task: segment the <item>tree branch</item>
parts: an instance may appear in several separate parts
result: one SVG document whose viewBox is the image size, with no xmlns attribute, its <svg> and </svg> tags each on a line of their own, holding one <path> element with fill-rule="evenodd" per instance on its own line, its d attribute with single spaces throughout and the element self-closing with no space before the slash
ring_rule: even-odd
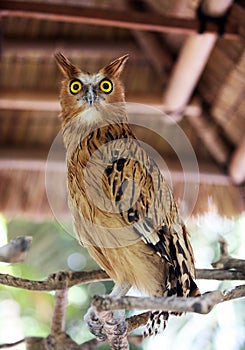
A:
<svg viewBox="0 0 245 350">
<path fill-rule="evenodd" d="M 192 297 L 188 298 L 180 297 L 164 297 L 160 298 L 138 297 L 124 297 L 118 298 L 107 296 L 96 296 L 93 298 L 92 305 L 96 307 L 99 312 L 102 311 L 123 309 L 128 310 L 136 309 L 143 310 L 141 309 L 154 310 L 163 310 L 181 313 L 184 312 L 192 312 L 204 314 L 209 313 L 216 304 L 229 300 L 239 298 L 245 296 L 245 285 L 241 285 L 234 288 L 229 291 L 215 291 L 206 293 L 198 297 Z"/>
<path fill-rule="evenodd" d="M 60 337 L 60 342 L 55 344 L 56 345 L 55 350 L 91 350 L 95 349 L 102 344 L 96 338 L 90 339 L 92 340 L 87 341 L 80 345 L 76 344 L 67 334 L 63 333 Z M 28 350 L 46 350 L 52 348 L 53 341 L 51 341 L 51 335 L 46 338 L 36 337 L 28 337 L 21 340 L 17 342 L 9 344 L 4 344 L 0 345 L 0 349 L 4 349 L 11 348 L 21 343 L 25 342 Z M 133 335 L 128 337 L 130 342 L 137 345 L 141 344 L 142 340 L 142 336 Z"/>
<path fill-rule="evenodd" d="M 4 349 L 13 347 L 18 345 L 26 341 L 24 340 L 26 339 L 22 339 L 14 343 L 10 343 L 2 344 L 0 345 L 0 349 Z"/>
<path fill-rule="evenodd" d="M 198 279 L 217 280 L 223 280 L 221 281 L 228 280 L 245 280 L 245 262 L 244 260 L 243 267 L 244 265 L 243 271 L 232 270 L 222 269 L 196 269 L 196 278 Z M 234 259 L 237 260 L 239 259 Z"/>
<path fill-rule="evenodd" d="M 134 315 L 125 320 L 127 321 L 128 327 L 128 334 L 129 334 L 136 329 L 142 326 L 145 326 L 147 322 L 150 315 L 150 312 L 146 312 L 136 315 Z"/>
<path fill-rule="evenodd" d="M 131 309 L 149 309 L 153 310 L 160 309 L 169 310 L 177 312 L 187 312 L 206 313 L 210 312 L 215 305 L 222 302 L 238 298 L 245 296 L 245 285 L 241 285 L 227 291 L 222 292 L 220 291 L 209 292 L 199 297 L 191 298 L 178 298 L 174 297 L 162 298 L 145 298 L 133 297 L 111 298 L 107 296 L 103 297 L 94 297 L 93 304 L 100 310 Z M 6 344 L 0 345 L 0 349 L 9 348 L 17 345 L 25 341 L 27 346 L 27 350 L 94 350 L 99 343 L 96 339 L 93 339 L 80 345 L 76 344 L 66 333 L 61 332 L 55 336 L 52 334 L 46 338 L 30 337 L 26 338 L 12 344 Z M 149 316 L 149 312 L 145 312 L 131 317 L 126 320 L 128 324 L 128 333 L 132 332 L 135 329 L 146 324 Z M 59 294 L 63 291 L 58 291 L 59 296 L 55 309 L 59 310 L 64 307 L 65 295 Z M 63 322 L 60 322 L 61 326 L 53 329 L 53 333 L 62 329 Z M 131 338 L 129 335 L 129 341 Z"/>
<path fill-rule="evenodd" d="M 94 270 L 92 271 L 74 271 L 63 271 L 49 275 L 47 279 L 42 281 L 35 281 L 16 277 L 5 274 L 0 274 L 0 284 L 23 289 L 35 291 L 45 291 L 60 290 L 71 287 L 75 285 L 89 283 L 97 281 L 106 281 L 111 280 L 105 271 L 99 270 Z M 234 260 L 238 260 L 243 262 L 243 265 L 240 264 L 240 271 L 233 270 L 219 269 L 197 269 L 196 271 L 197 279 L 205 279 L 228 280 L 245 280 L 245 260 L 233 259 Z"/>
<path fill-rule="evenodd" d="M 53 313 L 51 328 L 51 334 L 54 336 L 58 335 L 63 332 L 64 332 L 65 328 L 66 312 L 67 301 L 68 295 L 68 289 L 63 289 L 65 290 L 57 290 L 55 294 L 55 303 Z"/>
<path fill-rule="evenodd" d="M 173 312 L 194 312 L 204 314 L 209 313 L 216 304 L 245 296 L 245 285 L 241 285 L 227 291 L 215 291 L 206 293 L 200 297 L 190 298 L 171 297 L 163 298 L 150 298 L 128 297 L 115 298 L 107 296 L 95 296 L 92 303 L 96 307 L 99 314 L 106 318 L 104 323 L 108 341 L 112 349 L 129 349 L 128 339 L 134 340 L 139 342 L 139 337 L 125 336 L 137 328 L 146 324 L 149 316 L 149 311 L 131 317 L 126 320 L 127 324 L 127 334 L 120 329 L 115 329 L 116 324 L 114 322 L 112 310 L 129 310 L 133 309 L 162 310 L 169 310 Z M 56 290 L 55 299 L 55 303 L 51 327 L 51 333 L 47 338 L 31 337 L 26 338 L 12 344 L 6 344 L 0 345 L 0 349 L 12 347 L 26 341 L 27 350 L 91 350 L 96 348 L 99 343 L 95 338 L 80 345 L 76 344 L 64 331 L 65 327 L 65 323 L 68 289 L 74 285 L 87 283 L 104 280 L 110 280 L 109 276 L 103 271 L 99 270 L 94 271 L 83 271 L 79 272 L 65 271 L 51 274 L 45 281 L 32 281 L 27 279 L 23 279 L 4 274 L 0 274 L 0 284 L 31 290 L 47 291 Z M 245 280 L 245 261 L 241 259 L 234 259 L 228 253 L 228 247 L 226 242 L 222 239 L 220 243 L 221 257 L 217 262 L 212 264 L 215 269 L 197 269 L 197 279 L 236 280 Z M 31 241 L 30 237 L 19 237 L 0 249 L 0 259 L 4 261 L 11 262 L 23 261 L 29 248 Z M 118 335 L 114 332 L 118 330 Z"/>
<path fill-rule="evenodd" d="M 82 346 L 83 345 L 79 345 L 72 340 L 65 332 L 63 332 L 58 335 L 55 336 L 51 334 L 46 338 L 42 339 L 42 342 L 44 345 L 45 350 L 79 350 L 83 349 Z M 31 347 L 26 349 L 30 350 L 28 349 L 32 350 L 34 349 L 30 346 Z M 37 350 L 44 350 L 41 348 L 37 348 Z"/>
<path fill-rule="evenodd" d="M 82 284 L 94 282 L 99 281 L 103 281 L 110 280 L 110 277 L 104 271 L 100 270 L 94 270 L 92 271 L 84 271 L 76 272 L 70 271 L 63 271 L 49 275 L 47 279 L 43 281 L 35 281 L 16 277 L 6 274 L 0 274 L 0 284 L 23 289 L 35 291 L 47 291 L 60 290 L 71 287 L 78 284 Z"/>
<path fill-rule="evenodd" d="M 212 263 L 212 265 L 214 268 L 225 269 L 225 270 L 234 269 L 243 273 L 245 273 L 245 260 L 239 259 L 235 259 L 230 256 L 228 252 L 228 245 L 227 241 L 222 238 L 219 240 L 220 246 L 220 251 L 221 255 L 219 260 L 216 262 Z"/>
<path fill-rule="evenodd" d="M 11 263 L 15 263 L 24 261 L 26 257 L 28 251 L 30 247 L 32 241 L 32 237 L 26 236 L 22 237 L 19 237 L 12 240 L 7 244 L 1 247 L 0 248 L 0 261 L 2 262 Z"/>
</svg>

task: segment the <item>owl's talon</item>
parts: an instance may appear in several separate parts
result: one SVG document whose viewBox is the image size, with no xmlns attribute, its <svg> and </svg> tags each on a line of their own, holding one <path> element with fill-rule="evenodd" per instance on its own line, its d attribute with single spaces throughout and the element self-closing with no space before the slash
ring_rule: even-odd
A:
<svg viewBox="0 0 245 350">
<path fill-rule="evenodd" d="M 120 323 L 117 323 L 117 327 L 115 331 L 115 335 L 120 336 L 124 335 L 127 331 L 127 324 L 125 320 L 124 321 L 120 321 Z"/>
<path fill-rule="evenodd" d="M 114 334 L 114 336 L 122 336 L 126 334 L 127 330 L 127 324 L 125 318 L 125 312 L 121 310 L 122 311 L 115 311 L 113 314 L 113 318 L 105 322 L 104 327 L 104 328 L 108 334 Z"/>
<path fill-rule="evenodd" d="M 104 327 L 100 324 L 94 323 L 95 322 L 90 322 L 89 321 L 88 326 L 90 329 L 98 330 L 102 330 L 103 328 Z"/>
<path fill-rule="evenodd" d="M 92 323 L 94 322 L 89 322 L 88 325 L 89 331 L 100 341 L 104 341 L 106 340 L 106 336 L 103 332 L 103 325 L 99 323 L 100 324 Z"/>
<path fill-rule="evenodd" d="M 84 317 L 84 319 L 88 326 L 90 332 L 100 341 L 104 341 L 106 340 L 106 336 L 103 332 L 103 326 L 102 324 L 96 315 L 92 306 L 88 311 Z"/>
<path fill-rule="evenodd" d="M 109 334 L 114 334 L 114 336 L 122 336 L 126 334 L 127 330 L 127 324 L 125 320 L 125 312 L 123 311 L 115 311 L 112 316 L 112 311 L 106 312 L 105 312 L 102 319 L 102 322 L 100 321 L 94 311 L 94 307 L 91 307 L 86 314 L 84 318 L 88 326 L 90 332 L 101 342 L 106 341 L 107 337 L 107 331 L 109 337 Z"/>
</svg>

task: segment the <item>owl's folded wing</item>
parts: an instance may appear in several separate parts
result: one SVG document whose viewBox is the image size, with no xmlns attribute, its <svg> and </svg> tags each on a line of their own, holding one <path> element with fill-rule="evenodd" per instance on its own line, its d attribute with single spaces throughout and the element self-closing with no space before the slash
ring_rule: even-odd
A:
<svg viewBox="0 0 245 350">
<path fill-rule="evenodd" d="M 171 224 L 177 215 L 175 204 L 171 191 L 162 177 L 155 163 L 146 156 L 144 151 L 138 150 L 143 153 L 137 157 L 119 158 L 113 161 L 106 169 L 103 183 L 104 191 L 117 208 L 117 210 L 126 225 L 130 226 L 140 237 L 169 262 L 172 260 L 167 243 L 169 232 L 164 227 Z"/>
<path fill-rule="evenodd" d="M 173 285 L 179 288 L 178 295 L 185 295 L 185 291 L 190 290 L 190 285 L 195 277 L 193 253 L 185 227 L 181 222 L 178 214 L 178 210 L 174 200 L 172 191 L 165 181 L 154 161 L 145 156 L 144 162 L 131 158 L 127 159 L 119 158 L 112 163 L 106 170 L 106 181 L 104 182 L 105 190 L 110 193 L 110 198 L 118 207 L 121 216 L 127 225 L 131 225 L 133 229 L 142 239 L 147 244 L 173 268 L 171 288 L 173 292 Z M 146 152 L 142 151 L 142 155 L 137 157 L 142 160 Z"/>
</svg>

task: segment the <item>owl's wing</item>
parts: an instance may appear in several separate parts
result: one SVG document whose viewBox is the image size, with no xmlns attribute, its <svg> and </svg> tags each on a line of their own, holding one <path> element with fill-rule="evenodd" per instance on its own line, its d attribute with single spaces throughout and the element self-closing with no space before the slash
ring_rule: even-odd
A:
<svg viewBox="0 0 245 350">
<path fill-rule="evenodd" d="M 134 231 L 159 255 L 167 262 L 172 270 L 169 277 L 170 290 L 176 290 L 177 295 L 186 295 L 190 289 L 190 285 L 193 281 L 195 275 L 193 254 L 192 250 L 185 227 L 180 220 L 176 203 L 174 199 L 172 191 L 161 174 L 159 169 L 155 162 L 147 156 L 147 153 L 134 141 L 132 151 L 134 155 L 124 159 L 123 151 L 118 150 L 118 157 L 106 169 L 106 178 L 104 182 L 105 192 L 109 193 L 110 198 L 118 207 L 121 216 L 125 224 L 131 225 Z"/>
<path fill-rule="evenodd" d="M 127 226 L 131 226 L 138 235 L 146 242 L 165 257 L 167 261 L 171 262 L 172 260 L 167 243 L 168 230 L 164 229 L 174 223 L 178 218 L 177 208 L 171 190 L 163 178 L 155 162 L 149 158 L 144 150 L 138 145 L 135 139 L 130 148 L 130 154 L 126 157 L 122 148 L 118 149 L 117 158 L 112 163 L 107 166 L 103 183 L 104 191 L 117 208 L 124 222 Z"/>
</svg>

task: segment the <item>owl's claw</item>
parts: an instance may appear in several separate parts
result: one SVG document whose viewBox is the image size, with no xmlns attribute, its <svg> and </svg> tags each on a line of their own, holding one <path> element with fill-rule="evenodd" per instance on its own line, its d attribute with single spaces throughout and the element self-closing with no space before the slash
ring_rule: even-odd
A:
<svg viewBox="0 0 245 350">
<path fill-rule="evenodd" d="M 90 308 L 86 314 L 84 318 L 88 326 L 89 330 L 98 340 L 102 342 L 106 340 L 106 335 L 107 334 L 103 333 L 103 326 L 102 324 L 96 315 L 93 308 Z"/>
<path fill-rule="evenodd" d="M 94 311 L 93 307 L 91 307 L 86 314 L 84 318 L 88 326 L 91 333 L 96 336 L 99 341 L 106 341 L 107 337 L 116 336 L 124 336 L 127 331 L 127 324 L 125 320 L 125 313 L 120 311 L 116 311 L 113 315 L 111 311 L 103 312 L 102 320 L 99 320 Z"/>
<path fill-rule="evenodd" d="M 114 330 L 114 334 L 117 336 L 123 336 L 127 331 L 127 325 L 125 320 L 117 319 L 116 318 L 115 322 L 113 322 L 112 326 L 115 327 Z"/>
<path fill-rule="evenodd" d="M 103 342 L 105 341 L 107 337 L 106 338 L 106 334 L 103 333 L 103 325 L 100 323 L 98 324 L 90 322 L 88 324 L 89 330 L 99 341 Z"/>
</svg>

